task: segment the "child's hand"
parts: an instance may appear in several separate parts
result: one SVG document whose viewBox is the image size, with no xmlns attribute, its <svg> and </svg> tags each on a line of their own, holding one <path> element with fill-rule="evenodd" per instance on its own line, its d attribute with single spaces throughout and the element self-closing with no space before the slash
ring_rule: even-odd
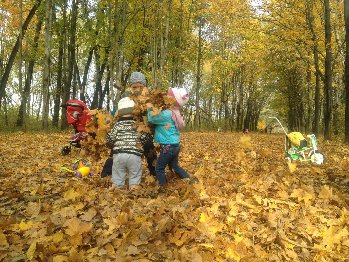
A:
<svg viewBox="0 0 349 262">
<path fill-rule="evenodd" d="M 148 109 L 149 109 L 153 108 L 153 104 L 151 103 L 146 103 L 147 110 Z"/>
</svg>

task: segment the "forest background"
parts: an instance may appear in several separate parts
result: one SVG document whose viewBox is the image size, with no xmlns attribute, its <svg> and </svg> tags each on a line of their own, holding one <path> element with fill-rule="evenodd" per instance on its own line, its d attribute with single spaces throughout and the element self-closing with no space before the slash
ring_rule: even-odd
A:
<svg viewBox="0 0 349 262">
<path fill-rule="evenodd" d="M 348 16 L 347 1 L 335 0 L 304 0 L 300 1 L 242 0 L 159 0 L 155 1 L 125 0 L 22 0 L 18 1 L 2 0 L 0 7 L 0 130 L 17 129 L 31 130 L 66 129 L 65 111 L 59 106 L 71 98 L 84 100 L 91 109 L 104 108 L 111 110 L 115 102 L 126 87 L 131 72 L 137 70 L 144 72 L 151 88 L 166 89 L 171 86 L 185 86 L 190 92 L 191 100 L 184 113 L 190 128 L 198 130 L 221 129 L 231 131 L 246 128 L 251 130 L 264 129 L 268 124 L 268 116 L 278 116 L 292 130 L 322 134 L 326 140 L 334 136 L 349 141 L 349 119 L 348 72 L 348 37 L 345 20 Z"/>
</svg>

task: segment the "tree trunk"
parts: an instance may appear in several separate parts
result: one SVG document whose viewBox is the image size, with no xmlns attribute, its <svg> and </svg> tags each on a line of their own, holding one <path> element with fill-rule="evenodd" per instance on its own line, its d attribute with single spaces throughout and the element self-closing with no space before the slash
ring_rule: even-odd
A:
<svg viewBox="0 0 349 262">
<path fill-rule="evenodd" d="M 250 127 L 251 122 L 252 118 L 252 105 L 251 100 L 249 97 L 247 100 L 247 104 L 246 115 L 244 121 L 243 129 L 249 129 Z"/>
<path fill-rule="evenodd" d="M 349 0 L 344 0 L 344 7 L 345 27 L 345 41 L 346 45 L 345 62 L 345 79 L 344 77 L 345 85 L 345 143 L 349 144 Z"/>
<path fill-rule="evenodd" d="M 311 66 L 310 62 L 308 63 L 307 64 L 307 78 L 306 76 L 307 84 L 307 111 L 305 125 L 305 132 L 307 133 L 311 130 L 311 126 L 312 106 L 311 100 L 312 102 L 311 89 L 311 83 L 312 77 Z"/>
<path fill-rule="evenodd" d="M 334 94 L 333 109 L 333 134 L 336 136 L 340 135 L 339 134 L 339 110 L 340 96 L 338 88 L 334 90 Z"/>
<path fill-rule="evenodd" d="M 110 93 L 109 92 L 109 88 L 110 88 L 109 84 L 110 80 L 110 76 L 111 72 L 110 71 L 109 66 L 107 66 L 107 77 L 105 83 L 104 88 L 101 95 L 99 99 L 98 106 L 98 108 L 103 108 L 103 104 L 106 94 Z M 109 102 L 110 101 L 107 101 L 107 106 Z"/>
<path fill-rule="evenodd" d="M 35 62 L 35 58 L 31 55 L 28 66 L 27 75 L 26 74 L 25 84 L 21 99 L 21 102 L 18 115 L 17 122 L 17 126 L 20 126 L 26 129 L 26 123 L 27 107 L 29 100 L 31 85 L 32 80 L 33 76 L 34 66 Z M 33 54 L 37 53 L 38 46 L 38 42 L 42 25 L 42 21 L 41 17 L 38 17 L 38 21 L 36 27 L 34 39 L 33 44 Z"/>
<path fill-rule="evenodd" d="M 92 48 L 89 52 L 88 58 L 85 66 L 84 71 L 82 85 L 80 95 L 80 100 L 84 102 L 86 102 L 86 97 L 85 97 L 87 81 L 88 74 L 89 70 L 92 60 L 93 52 L 94 52 L 94 48 Z"/>
<path fill-rule="evenodd" d="M 314 119 L 313 132 L 317 135 L 319 134 L 320 114 L 320 78 L 319 59 L 319 55 L 318 48 L 319 47 L 315 46 L 313 51 L 314 55 L 315 73 L 315 89 L 314 108 Z"/>
<path fill-rule="evenodd" d="M 10 55 L 0 82 L 0 101 L 1 101 L 5 94 L 5 90 L 10 73 L 17 53 L 19 49 L 20 43 L 25 34 L 29 24 L 34 15 L 41 3 L 41 0 L 37 0 L 37 1 L 32 8 L 29 13 L 22 27 L 22 34 L 19 35 L 13 48 Z"/>
<path fill-rule="evenodd" d="M 241 69 L 240 77 L 240 81 L 238 91 L 238 100 L 236 112 L 237 113 L 236 130 L 242 130 L 243 124 L 244 114 L 244 110 L 243 106 L 244 104 L 244 77 L 245 69 L 243 66 Z"/>
<path fill-rule="evenodd" d="M 44 130 L 48 130 L 49 108 L 49 99 L 50 93 L 49 95 L 50 78 L 49 80 L 50 72 L 50 58 L 51 54 L 52 26 L 53 1 L 54 0 L 46 0 L 46 7 L 45 30 L 45 38 L 44 36 L 45 42 L 45 56 L 44 61 L 43 80 L 42 84 L 43 104 L 43 113 L 42 125 Z"/>
<path fill-rule="evenodd" d="M 325 45 L 326 49 L 325 64 L 324 87 L 324 139 L 329 141 L 330 137 L 330 128 L 332 112 L 332 96 L 333 98 L 332 91 L 332 54 L 331 31 L 330 8 L 329 0 L 324 0 L 325 18 Z"/>
<path fill-rule="evenodd" d="M 125 90 L 126 84 L 126 79 L 124 76 L 125 74 L 123 70 L 124 66 L 124 54 L 125 38 L 125 34 L 124 34 L 126 27 L 127 4 L 126 0 L 123 0 L 122 16 L 121 23 L 121 35 L 120 39 L 119 58 L 118 72 L 119 72 L 118 78 L 121 85 L 121 90 Z M 126 75 L 128 75 L 127 72 Z M 130 66 L 129 69 L 131 68 Z"/>
<path fill-rule="evenodd" d="M 230 116 L 229 107 L 229 96 L 227 91 L 226 94 L 224 104 L 224 126 L 225 126 L 224 130 L 227 131 L 229 130 L 229 120 Z M 230 84 L 231 84 L 230 80 L 227 79 L 225 82 L 226 89 L 228 92 L 229 88 Z"/>
<path fill-rule="evenodd" d="M 72 0 L 72 7 L 70 23 L 70 35 L 69 39 L 70 39 L 68 47 L 68 68 L 65 68 L 66 63 L 64 58 L 63 66 L 64 68 L 63 72 L 64 76 L 68 74 L 65 78 L 63 94 L 62 104 L 65 104 L 69 100 L 72 81 L 73 75 L 73 70 L 75 58 L 75 45 L 76 29 L 78 10 L 78 4 L 76 0 Z M 67 109 L 63 108 L 62 113 L 62 122 L 61 129 L 67 128 L 66 110 Z M 67 37 L 66 24 L 66 11 L 67 5 L 65 4 L 63 8 L 63 12 L 64 26 L 63 28 L 64 36 Z"/>
<path fill-rule="evenodd" d="M 19 85 L 19 90 L 22 94 L 22 96 L 25 96 L 23 88 L 22 69 L 23 59 L 22 55 L 23 55 L 22 41 L 23 35 L 22 27 L 23 19 L 23 11 L 22 7 L 23 3 L 23 0 L 19 0 L 20 4 L 19 3 L 20 7 L 19 24 L 19 32 L 20 30 L 19 37 L 19 41 L 20 39 L 19 46 L 19 65 L 18 69 L 19 69 L 18 75 Z M 22 114 L 22 119 L 24 119 L 23 115 Z M 25 110 L 24 113 L 25 115 Z"/>
<path fill-rule="evenodd" d="M 91 109 L 95 109 L 98 108 L 99 104 L 99 101 L 102 95 L 102 82 L 103 76 L 107 61 L 107 55 L 106 55 L 102 65 L 100 65 L 100 56 L 96 50 L 95 54 L 96 64 L 96 83 L 95 90 L 93 95 L 93 99 L 91 105 Z"/>
<path fill-rule="evenodd" d="M 117 16 L 118 8 L 118 0 L 115 0 L 114 4 L 115 6 L 114 10 L 115 12 L 115 22 L 113 19 L 113 15 L 112 17 L 113 12 L 112 5 L 112 0 L 109 0 L 108 4 L 109 8 L 108 14 L 109 30 L 108 29 L 109 35 L 109 45 L 111 49 L 110 56 L 109 54 L 109 58 L 110 78 L 109 77 L 110 84 L 109 82 L 110 89 L 108 95 L 108 101 L 107 106 L 109 109 L 109 103 L 110 97 L 114 102 L 115 96 L 114 89 L 115 75 L 114 66 L 115 66 L 116 50 L 117 52 L 116 45 L 112 43 L 114 42 L 116 37 L 115 37 L 117 30 L 116 25 L 118 25 L 118 14 Z"/>
<path fill-rule="evenodd" d="M 158 88 L 158 81 L 157 76 L 158 78 L 157 72 L 158 62 L 157 57 L 158 59 L 158 40 L 159 36 L 158 35 L 160 21 L 159 23 L 159 4 L 160 0 L 156 0 L 155 15 L 155 19 L 153 33 L 153 45 L 152 52 L 153 50 L 152 57 L 153 57 L 152 66 L 153 86 L 154 84 L 155 88 Z"/>
<path fill-rule="evenodd" d="M 173 64 L 171 78 L 171 82 L 172 86 L 179 86 L 183 83 L 182 78 L 182 65 L 181 67 L 182 57 L 181 59 L 182 53 L 183 29 L 184 27 L 183 22 L 184 24 L 183 4 L 183 0 L 180 0 L 179 21 L 179 31 L 174 41 L 175 41 L 175 49 L 176 51 L 174 56 L 173 57 Z"/>
<path fill-rule="evenodd" d="M 64 50 L 63 49 L 63 41 L 61 38 L 59 42 L 58 55 L 57 74 L 57 82 L 56 89 L 54 95 L 54 110 L 52 122 L 53 122 L 53 126 L 58 128 L 59 126 L 59 116 L 60 106 L 61 96 L 63 92 L 64 87 L 62 87 L 63 59 Z"/>
<path fill-rule="evenodd" d="M 200 109 L 200 95 L 201 83 L 202 71 L 202 67 L 203 45 L 202 41 L 203 41 L 202 37 L 202 33 L 204 24 L 203 19 L 202 17 L 199 17 L 198 24 L 199 33 L 198 38 L 198 48 L 197 69 L 196 78 L 195 99 L 195 106 L 196 110 L 195 111 L 194 124 L 195 128 L 200 128 L 199 124 L 200 112 L 199 107 Z"/>
<path fill-rule="evenodd" d="M 170 18 L 172 6 L 172 0 L 168 0 L 167 5 L 166 21 L 165 34 L 163 38 L 161 40 L 162 44 L 161 45 L 161 52 L 160 63 L 159 82 L 159 86 L 162 86 L 164 70 L 165 62 L 167 58 L 168 41 L 170 24 Z"/>
<path fill-rule="evenodd" d="M 71 18 L 70 31 L 70 35 L 69 39 L 70 39 L 68 50 L 68 66 L 67 70 L 68 74 L 67 78 L 66 89 L 67 92 L 70 92 L 72 84 L 74 69 L 75 58 L 76 50 L 76 43 L 75 45 L 76 39 L 76 27 L 77 23 L 78 7 L 76 0 L 72 0 L 72 11 Z"/>
<path fill-rule="evenodd" d="M 322 76 L 319 65 L 319 56 L 318 45 L 317 36 L 314 27 L 313 1 L 314 0 L 306 0 L 306 8 L 307 22 L 309 29 L 311 32 L 313 44 L 313 52 L 315 71 L 315 87 L 314 108 L 314 113 L 313 132 L 317 135 L 319 134 L 320 114 L 320 77 Z"/>
</svg>

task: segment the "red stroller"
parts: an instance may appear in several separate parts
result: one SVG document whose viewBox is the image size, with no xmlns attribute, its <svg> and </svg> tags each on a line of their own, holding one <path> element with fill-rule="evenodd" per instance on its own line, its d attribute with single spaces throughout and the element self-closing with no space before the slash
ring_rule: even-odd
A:
<svg viewBox="0 0 349 262">
<path fill-rule="evenodd" d="M 75 129 L 75 134 L 69 139 L 70 145 L 62 148 L 61 151 L 62 155 L 68 155 L 71 151 L 71 146 L 78 147 L 76 148 L 81 148 L 80 140 L 85 140 L 87 135 L 86 130 L 86 122 L 91 121 L 91 117 L 87 114 L 89 110 L 85 103 L 79 100 L 68 100 L 63 106 L 66 110 L 66 116 L 68 125 L 72 125 Z"/>
</svg>

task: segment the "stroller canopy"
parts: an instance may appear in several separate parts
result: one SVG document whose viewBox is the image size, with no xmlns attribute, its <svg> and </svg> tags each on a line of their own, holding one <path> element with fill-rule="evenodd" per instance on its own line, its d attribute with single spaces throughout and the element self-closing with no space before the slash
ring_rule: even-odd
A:
<svg viewBox="0 0 349 262">
<path fill-rule="evenodd" d="M 73 125 L 77 133 L 78 132 L 85 132 L 86 128 L 86 122 L 92 118 L 88 115 L 88 110 L 89 110 L 85 103 L 79 100 L 68 100 L 65 105 L 61 105 L 66 109 L 66 115 L 67 121 L 69 125 Z"/>
<path fill-rule="evenodd" d="M 304 137 L 300 132 L 292 132 L 288 134 L 287 133 L 287 138 L 288 138 L 292 146 L 297 146 L 298 148 L 302 148 L 307 146 L 307 141 Z"/>
</svg>

